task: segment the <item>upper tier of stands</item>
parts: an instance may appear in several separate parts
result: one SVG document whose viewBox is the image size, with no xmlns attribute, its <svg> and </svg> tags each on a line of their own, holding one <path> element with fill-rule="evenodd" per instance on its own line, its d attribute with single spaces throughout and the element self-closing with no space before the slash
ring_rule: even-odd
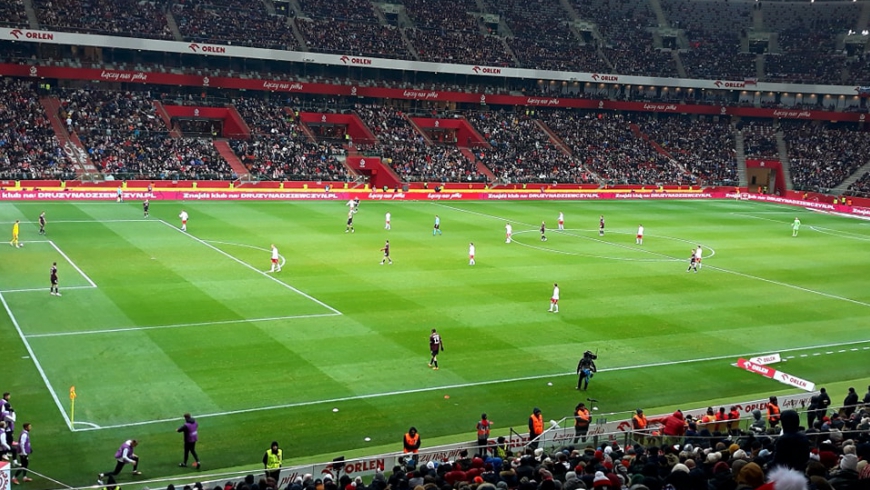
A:
<svg viewBox="0 0 870 490">
<path fill-rule="evenodd" d="M 690 78 L 729 79 L 757 78 L 772 81 L 837 84 L 870 83 L 860 49 L 849 58 L 843 52 L 842 36 L 857 26 L 863 2 L 772 2 L 693 0 L 661 0 L 661 11 L 658 15 L 649 0 L 568 0 L 514 0 L 486 1 L 406 0 L 401 23 L 384 15 L 376 4 L 367 0 L 352 0 L 338 4 L 324 0 L 301 0 L 294 18 L 273 13 L 272 3 L 262 0 L 174 0 L 170 2 L 126 0 L 33 0 L 38 23 L 45 29 L 169 39 L 179 38 L 189 41 L 403 59 L 561 70 L 675 77 L 683 75 Z M 30 27 L 22 0 L 0 0 L 0 25 Z M 756 54 L 750 51 L 749 33 L 770 33 L 770 42 Z M 677 36 L 665 39 L 657 29 L 661 23 L 679 30 Z M 481 13 L 498 15 L 500 27 L 482 22 Z M 180 32 L 174 37 L 167 16 L 174 19 Z M 294 36 L 294 23 L 301 33 L 305 46 Z"/>
</svg>

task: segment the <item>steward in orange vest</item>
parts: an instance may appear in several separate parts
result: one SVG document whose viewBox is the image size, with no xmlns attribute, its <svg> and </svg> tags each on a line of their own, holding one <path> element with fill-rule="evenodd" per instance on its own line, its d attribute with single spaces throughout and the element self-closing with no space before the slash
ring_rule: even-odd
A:
<svg viewBox="0 0 870 490">
<path fill-rule="evenodd" d="M 575 407 L 575 437 L 573 443 L 576 444 L 582 439 L 585 443 L 588 431 L 591 421 L 591 415 L 585 404 L 581 402 Z"/>
<path fill-rule="evenodd" d="M 528 420 L 530 445 L 528 446 L 536 450 L 538 447 L 538 442 L 536 439 L 544 432 L 544 423 L 540 408 L 535 407 Z"/>
<path fill-rule="evenodd" d="M 780 415 L 781 411 L 778 405 L 777 397 L 771 396 L 767 405 L 767 416 L 770 427 L 773 428 L 777 426 L 780 420 Z"/>
<path fill-rule="evenodd" d="M 404 435 L 403 444 L 403 453 L 412 453 L 417 454 L 420 447 L 420 437 L 415 427 L 411 427 L 408 432 Z"/>
</svg>

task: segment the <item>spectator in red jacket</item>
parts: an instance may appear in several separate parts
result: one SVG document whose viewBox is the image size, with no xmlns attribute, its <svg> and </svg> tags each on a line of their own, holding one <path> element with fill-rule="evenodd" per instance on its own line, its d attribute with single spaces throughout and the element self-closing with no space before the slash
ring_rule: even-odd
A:
<svg viewBox="0 0 870 490">
<path fill-rule="evenodd" d="M 681 438 L 685 433 L 687 425 L 683 414 L 680 410 L 676 410 L 673 414 L 667 417 L 664 422 L 664 426 L 662 430 L 663 435 L 668 436 L 672 441 Z"/>
</svg>

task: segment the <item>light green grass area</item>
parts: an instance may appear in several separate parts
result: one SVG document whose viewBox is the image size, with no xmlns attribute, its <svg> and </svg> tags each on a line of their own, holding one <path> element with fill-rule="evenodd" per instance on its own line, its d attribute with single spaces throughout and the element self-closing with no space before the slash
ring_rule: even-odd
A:
<svg viewBox="0 0 870 490">
<path fill-rule="evenodd" d="M 532 406 L 539 406 L 548 420 L 569 416 L 578 401 L 594 396 L 602 413 L 646 408 L 647 413 L 796 392 L 788 387 L 730 366 L 741 355 L 782 352 L 784 371 L 828 386 L 836 402 L 849 386 L 867 386 L 870 250 L 870 223 L 793 208 L 735 201 L 362 203 L 354 233 L 344 233 L 347 210 L 343 203 L 231 202 L 152 202 L 150 219 L 142 219 L 140 203 L 1 203 L 0 227 L 21 218 L 23 249 L 0 246 L 0 296 L 7 311 L 0 315 L 0 356 L 5 361 L 0 391 L 10 391 L 20 421 L 34 423 L 32 468 L 71 485 L 85 485 L 113 465 L 113 453 L 124 439 L 137 437 L 146 477 L 181 474 L 180 416 L 187 410 L 199 418 L 201 438 L 198 447 L 207 471 L 256 464 L 272 439 L 280 441 L 289 459 L 310 461 L 400 448 L 401 435 L 413 424 L 421 431 L 423 445 L 471 439 L 479 413 L 486 411 L 500 434 L 515 426 L 522 433 Z M 585 393 L 575 391 L 577 359 L 587 349 L 598 351 L 600 372 Z M 430 328 L 438 328 L 445 342 L 438 372 L 427 368 Z M 685 272 L 691 248 L 704 247 L 703 267 L 698 274 Z M 62 298 L 48 295 L 48 269 L 58 262 Z M 273 242 L 286 262 L 281 273 L 267 273 Z M 561 287 L 560 313 L 547 313 L 554 282 Z M 77 389 L 74 431 L 68 427 L 71 385 Z M 48 218 L 47 236 L 37 235 L 36 217 L 44 209 Z M 394 265 L 379 265 L 386 239 L 391 242 Z M 180 209 L 189 212 L 188 234 L 178 231 Z M 468 242 L 475 242 L 477 266 L 468 266 Z M 790 224 L 797 215 L 805 225 L 793 239 Z M 514 226 L 514 243 L 504 243 L 504 224 Z M 555 231 L 558 212 L 565 212 L 567 230 Z M 643 246 L 634 245 L 638 224 L 646 228 Z M 431 234 L 435 215 L 441 216 L 443 235 Z M 598 237 L 598 215 L 608 222 L 605 237 Z M 540 221 L 548 223 L 547 242 L 540 241 Z M 392 231 L 384 230 L 385 212 L 392 213 Z M 57 486 L 37 479 L 32 489 Z"/>
</svg>

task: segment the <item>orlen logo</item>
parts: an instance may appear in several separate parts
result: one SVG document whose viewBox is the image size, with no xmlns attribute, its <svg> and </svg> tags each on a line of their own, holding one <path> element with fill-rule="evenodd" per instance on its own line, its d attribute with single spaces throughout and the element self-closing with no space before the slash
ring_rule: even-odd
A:
<svg viewBox="0 0 870 490">
<path fill-rule="evenodd" d="M 730 82 L 726 81 L 724 82 L 720 80 L 715 80 L 714 85 L 718 88 L 745 88 L 746 84 L 745 82 Z"/>
<path fill-rule="evenodd" d="M 221 46 L 201 45 L 196 43 L 192 43 L 188 46 L 191 51 L 195 52 L 210 53 L 218 53 L 216 54 L 226 53 L 226 48 Z"/>
<path fill-rule="evenodd" d="M 344 64 L 361 65 L 371 65 L 373 60 L 366 58 L 352 57 L 346 56 L 348 55 L 343 55 L 340 59 Z"/>
<path fill-rule="evenodd" d="M 24 31 L 19 29 L 15 29 L 11 31 L 10 30 L 10 34 L 17 39 L 24 38 L 28 39 L 47 40 L 53 40 L 55 36 L 51 33 L 44 32 Z"/>
<path fill-rule="evenodd" d="M 594 73 L 591 77 L 593 80 L 598 81 L 614 82 L 618 81 L 618 76 L 612 75 L 600 75 L 596 73 Z"/>
<path fill-rule="evenodd" d="M 472 69 L 475 73 L 480 74 L 501 74 L 502 70 L 500 68 L 482 67 L 478 66 L 474 66 Z"/>
</svg>

